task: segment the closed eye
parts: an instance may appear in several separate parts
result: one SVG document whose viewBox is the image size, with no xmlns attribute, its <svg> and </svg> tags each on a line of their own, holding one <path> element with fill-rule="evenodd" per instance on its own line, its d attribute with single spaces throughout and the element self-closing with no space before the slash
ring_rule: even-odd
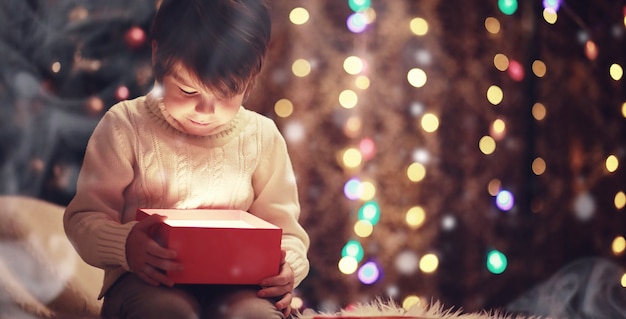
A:
<svg viewBox="0 0 626 319">
<path fill-rule="evenodd" d="M 188 95 L 191 96 L 197 94 L 197 91 L 188 91 L 183 89 L 179 87 L 179 89 L 184 95 Z"/>
</svg>

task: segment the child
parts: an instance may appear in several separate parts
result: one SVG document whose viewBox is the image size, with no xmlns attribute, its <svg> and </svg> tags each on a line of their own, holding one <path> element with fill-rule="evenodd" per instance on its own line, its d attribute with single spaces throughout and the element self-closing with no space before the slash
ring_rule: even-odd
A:
<svg viewBox="0 0 626 319">
<path fill-rule="evenodd" d="M 67 207 L 64 218 L 66 233 L 83 259 L 90 264 L 105 270 L 105 276 L 100 298 L 104 298 L 102 316 L 106 318 L 282 318 L 289 315 L 293 289 L 307 276 L 309 265 L 306 255 L 310 239 L 297 221 L 300 211 L 294 175 L 284 140 L 273 121 L 241 106 L 260 70 L 270 40 L 271 26 L 267 5 L 260 0 L 165 0 L 156 14 L 152 29 L 153 64 L 156 81 L 154 89 L 148 95 L 114 105 L 103 117 L 90 138 L 78 182 L 76 195 Z M 192 285 L 174 285 L 161 271 L 181 271 L 181 265 L 176 262 L 176 252 L 160 246 L 150 236 L 150 228 L 163 221 L 161 216 L 152 216 L 139 222 L 135 221 L 136 208 L 195 208 L 238 209 L 247 211 L 282 228 L 283 262 L 278 275 L 262 280 L 258 286 Z"/>
</svg>

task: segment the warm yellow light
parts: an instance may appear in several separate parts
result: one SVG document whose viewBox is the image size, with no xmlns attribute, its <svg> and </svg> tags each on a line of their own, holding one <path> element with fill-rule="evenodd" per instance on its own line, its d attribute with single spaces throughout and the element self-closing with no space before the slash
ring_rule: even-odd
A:
<svg viewBox="0 0 626 319">
<path fill-rule="evenodd" d="M 425 220 L 426 216 L 425 210 L 420 206 L 416 206 L 412 207 L 406 212 L 405 219 L 408 226 L 414 229 L 418 228 L 422 226 Z"/>
<path fill-rule="evenodd" d="M 427 113 L 422 116 L 421 121 L 421 126 L 424 131 L 431 133 L 437 130 L 439 125 L 439 120 L 436 115 L 429 113 Z"/>
<path fill-rule="evenodd" d="M 626 248 L 626 239 L 622 236 L 619 236 L 615 237 L 612 243 L 612 250 L 615 255 L 621 255 L 624 251 Z"/>
<path fill-rule="evenodd" d="M 617 193 L 614 198 L 614 204 L 617 209 L 623 209 L 626 204 L 626 194 L 622 191 L 621 191 Z"/>
<path fill-rule="evenodd" d="M 367 201 L 371 200 L 375 197 L 376 193 L 376 188 L 374 184 L 370 181 L 362 181 L 361 183 L 362 193 L 360 197 L 361 201 Z"/>
<path fill-rule="evenodd" d="M 57 61 L 55 62 L 51 65 L 51 71 L 54 73 L 58 73 L 61 69 L 61 63 Z"/>
<path fill-rule="evenodd" d="M 496 147 L 496 143 L 494 139 L 492 137 L 488 136 L 483 136 L 479 141 L 479 148 L 483 154 L 487 155 L 491 154 L 495 151 Z"/>
<path fill-rule="evenodd" d="M 408 72 L 407 77 L 408 82 L 414 87 L 419 88 L 423 87 L 426 83 L 427 81 L 427 77 L 426 72 L 419 68 L 413 68 Z"/>
<path fill-rule="evenodd" d="M 292 63 L 292 72 L 298 77 L 304 77 L 308 75 L 311 71 L 311 66 L 309 62 L 307 60 L 303 59 L 298 59 Z"/>
<path fill-rule="evenodd" d="M 544 62 L 540 60 L 535 60 L 532 65 L 532 68 L 533 72 L 536 76 L 540 78 L 546 75 L 547 70 L 546 66 Z"/>
<path fill-rule="evenodd" d="M 626 117 L 626 103 L 625 101 L 622 105 L 621 109 L 622 115 L 625 119 Z"/>
<path fill-rule="evenodd" d="M 410 21 L 410 29 L 415 35 L 422 36 L 428 33 L 428 24 L 426 20 L 418 17 L 419 18 L 415 18 Z"/>
<path fill-rule="evenodd" d="M 621 280 L 621 285 L 622 287 L 626 287 L 626 273 L 622 275 Z M 625 25 L 626 23 L 626 17 L 625 19 Z"/>
<path fill-rule="evenodd" d="M 593 41 L 589 40 L 587 40 L 585 44 L 585 54 L 589 60 L 594 60 L 597 58 L 598 54 L 598 50 L 597 46 Z"/>
<path fill-rule="evenodd" d="M 289 19 L 292 23 L 297 25 L 301 25 L 305 23 L 309 20 L 309 13 L 305 8 L 299 7 L 295 7 L 297 8 L 292 9 L 289 15 Z"/>
<path fill-rule="evenodd" d="M 494 56 L 494 58 L 493 62 L 495 67 L 500 71 L 506 71 L 508 68 L 509 64 L 509 60 L 507 56 L 503 54 L 499 53 Z"/>
<path fill-rule="evenodd" d="M 501 119 L 495 119 L 491 126 L 491 135 L 494 139 L 499 140 L 503 138 L 505 134 L 506 128 L 506 123 Z"/>
<path fill-rule="evenodd" d="M 354 116 L 349 117 L 346 122 L 344 126 L 344 133 L 347 137 L 354 138 L 360 135 L 361 130 L 362 126 L 362 121 L 360 117 L 356 116 L 352 115 Z"/>
<path fill-rule="evenodd" d="M 354 91 L 350 90 L 345 90 L 340 93 L 339 98 L 339 102 L 341 106 L 347 109 L 351 109 L 355 107 L 357 105 L 358 101 L 358 97 L 356 93 Z"/>
<path fill-rule="evenodd" d="M 556 23 L 558 18 L 557 14 L 554 10 L 548 9 L 544 9 L 543 12 L 543 17 L 546 22 L 550 24 L 554 24 Z"/>
<path fill-rule="evenodd" d="M 418 296 L 412 295 L 407 295 L 402 302 L 402 307 L 407 311 L 412 307 L 415 305 L 419 305 L 420 301 L 420 299 Z"/>
<path fill-rule="evenodd" d="M 623 69 L 621 66 L 621 65 L 614 63 L 616 64 L 612 64 L 610 68 L 610 75 L 613 80 L 617 81 L 621 80 L 621 79 L 623 75 Z"/>
<path fill-rule="evenodd" d="M 356 87 L 362 90 L 363 90 L 367 89 L 370 85 L 370 80 L 367 76 L 361 75 L 355 79 L 355 83 Z"/>
<path fill-rule="evenodd" d="M 488 32 L 493 34 L 497 34 L 500 30 L 500 24 L 498 20 L 496 18 L 492 17 L 489 17 L 485 19 L 485 27 Z"/>
<path fill-rule="evenodd" d="M 365 220 L 360 220 L 355 223 L 354 227 L 354 231 L 356 235 L 362 238 L 363 238 L 367 237 L 371 235 L 373 231 L 373 226 L 369 221 Z"/>
<path fill-rule="evenodd" d="M 274 110 L 277 115 L 278 116 L 284 118 L 289 117 L 293 112 L 293 105 L 291 101 L 287 99 L 281 99 L 276 102 L 274 106 Z"/>
<path fill-rule="evenodd" d="M 488 88 L 487 93 L 487 97 L 488 101 L 494 105 L 497 105 L 501 103 L 503 99 L 503 92 L 501 88 L 495 85 L 492 85 Z"/>
<path fill-rule="evenodd" d="M 292 309 L 299 309 L 303 307 L 304 303 L 303 299 L 299 297 L 295 296 L 294 296 L 291 301 L 290 305 Z"/>
<path fill-rule="evenodd" d="M 349 148 L 344 151 L 342 158 L 343 163 L 345 167 L 353 168 L 357 167 L 361 164 L 362 160 L 362 155 L 360 151 L 358 149 L 354 148 Z"/>
<path fill-rule="evenodd" d="M 492 179 L 488 184 L 488 192 L 491 196 L 495 196 L 500 192 L 501 188 L 501 181 L 498 179 Z"/>
<path fill-rule="evenodd" d="M 340 271 L 344 274 L 351 274 L 355 272 L 357 270 L 358 266 L 358 262 L 355 257 L 351 256 L 346 256 L 341 258 L 338 264 L 338 267 Z"/>
<path fill-rule="evenodd" d="M 547 112 L 546 107 L 541 103 L 535 103 L 532 108 L 532 113 L 534 118 L 539 121 L 543 120 L 546 116 Z"/>
<path fill-rule="evenodd" d="M 611 155 L 609 156 L 608 156 L 605 162 L 605 166 L 608 172 L 615 172 L 619 166 L 619 161 L 616 155 Z"/>
<path fill-rule="evenodd" d="M 364 65 L 364 63 L 362 59 L 358 57 L 354 56 L 349 56 L 344 60 L 343 67 L 345 71 L 349 74 L 354 75 L 358 74 L 363 71 Z"/>
<path fill-rule="evenodd" d="M 407 171 L 407 175 L 409 179 L 413 182 L 418 182 L 424 179 L 424 178 L 426 174 L 426 169 L 424 165 L 420 163 L 414 162 L 408 167 Z"/>
<path fill-rule="evenodd" d="M 419 266 L 420 270 L 426 273 L 431 273 L 435 271 L 438 267 L 438 262 L 439 264 L 438 257 L 434 254 L 430 253 L 425 255 L 420 259 Z"/>
<path fill-rule="evenodd" d="M 532 163 L 532 168 L 533 172 L 537 175 L 541 175 L 545 172 L 546 168 L 546 166 L 545 159 L 544 161 L 541 157 L 537 157 Z"/>
</svg>

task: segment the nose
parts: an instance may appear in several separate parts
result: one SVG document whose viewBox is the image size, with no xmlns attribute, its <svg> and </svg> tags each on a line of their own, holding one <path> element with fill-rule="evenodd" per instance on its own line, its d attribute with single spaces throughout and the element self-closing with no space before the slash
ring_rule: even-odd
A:
<svg viewBox="0 0 626 319">
<path fill-rule="evenodd" d="M 210 114 L 214 113 L 215 109 L 215 99 L 211 97 L 201 96 L 198 101 L 195 108 L 195 111 L 199 113 L 210 113 Z"/>
</svg>

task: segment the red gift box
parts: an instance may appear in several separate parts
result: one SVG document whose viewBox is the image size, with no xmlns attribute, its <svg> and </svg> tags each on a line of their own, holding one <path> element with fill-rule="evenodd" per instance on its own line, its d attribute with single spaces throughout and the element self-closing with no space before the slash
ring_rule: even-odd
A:
<svg viewBox="0 0 626 319">
<path fill-rule="evenodd" d="M 156 214 L 168 217 L 165 221 L 153 230 L 153 238 L 164 246 L 177 251 L 177 260 L 185 267 L 182 272 L 169 271 L 166 275 L 176 283 L 209 284 L 258 284 L 261 280 L 278 274 L 280 269 L 282 229 L 245 211 L 235 210 L 187 209 L 138 209 L 136 219 L 141 220 L 149 215 Z"/>
</svg>

